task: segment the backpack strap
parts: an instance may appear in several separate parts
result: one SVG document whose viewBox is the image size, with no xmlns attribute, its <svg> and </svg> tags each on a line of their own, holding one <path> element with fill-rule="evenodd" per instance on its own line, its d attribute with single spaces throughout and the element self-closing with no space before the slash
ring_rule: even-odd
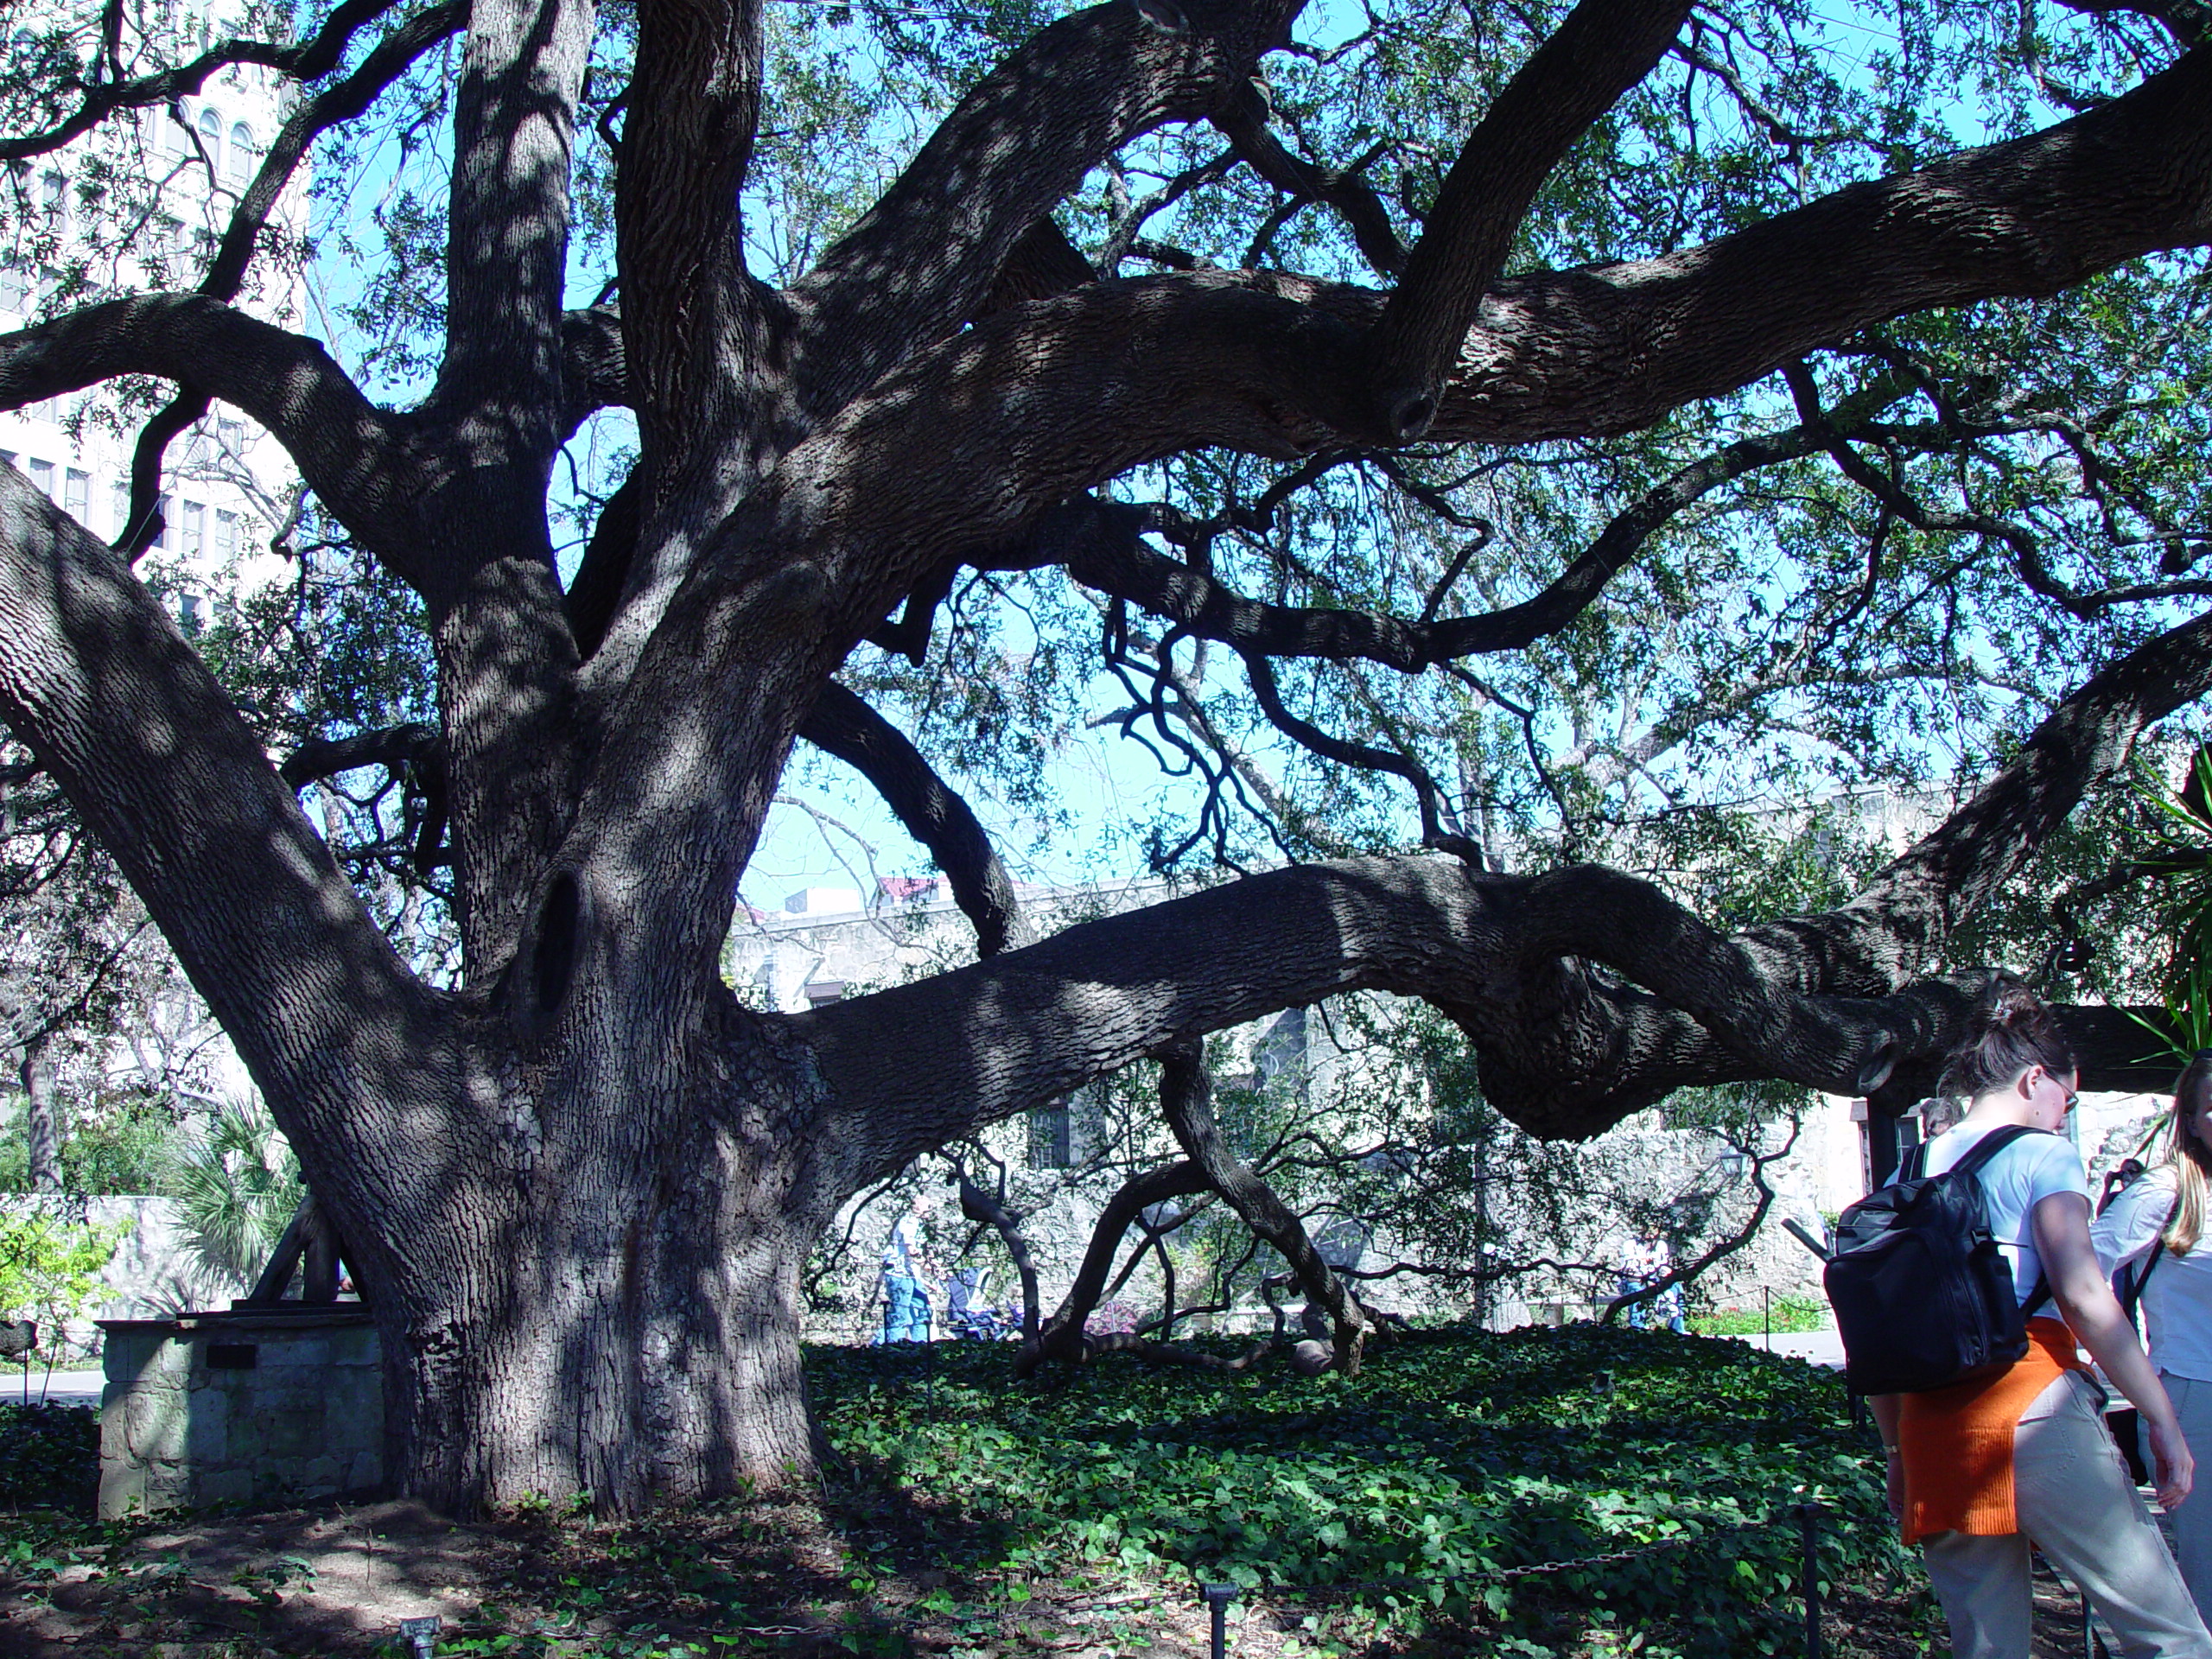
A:
<svg viewBox="0 0 2212 1659">
<path fill-rule="evenodd" d="M 2004 1148 L 2025 1135 L 2052 1132 L 2037 1130 L 2024 1125 L 2012 1124 L 2004 1126 L 1986 1135 L 1946 1173 L 1961 1174 L 1974 1174 Z"/>
<path fill-rule="evenodd" d="M 2182 1200 L 2177 1191 L 2174 1201 L 2154 1238 L 2149 1257 L 2139 1269 L 2124 1269 L 2125 1285 L 2119 1296 L 2120 1304 L 2132 1327 L 2135 1325 L 2137 1312 L 2151 1276 L 2168 1251 L 2164 1240 L 2164 1233 L 2171 1225 Z"/>
<path fill-rule="evenodd" d="M 1958 1174 L 1974 1175 L 2000 1151 L 2025 1135 L 2052 1134 L 2015 1124 L 2002 1127 L 1985 1135 L 1946 1173 Z M 2047 1274 L 2040 1273 L 2030 1296 L 2019 1307 L 2023 1319 L 2031 1317 L 2052 1294 Z"/>
</svg>

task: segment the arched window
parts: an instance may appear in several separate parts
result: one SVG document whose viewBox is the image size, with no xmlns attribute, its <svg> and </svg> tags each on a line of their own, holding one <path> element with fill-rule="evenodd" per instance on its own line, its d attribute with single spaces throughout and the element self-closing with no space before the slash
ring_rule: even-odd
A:
<svg viewBox="0 0 2212 1659">
<path fill-rule="evenodd" d="M 239 122 L 231 127 L 228 176 L 233 184 L 242 187 L 250 182 L 258 159 L 251 127 Z"/>
<path fill-rule="evenodd" d="M 223 162 L 222 145 L 222 122 L 219 114 L 213 108 L 205 108 L 200 112 L 197 124 L 201 145 L 212 169 L 219 175 Z"/>
</svg>

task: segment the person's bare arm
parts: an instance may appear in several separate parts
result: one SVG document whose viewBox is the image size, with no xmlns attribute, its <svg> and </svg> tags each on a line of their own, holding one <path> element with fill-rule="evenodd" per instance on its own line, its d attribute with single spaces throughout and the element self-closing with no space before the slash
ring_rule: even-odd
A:
<svg viewBox="0 0 2212 1659">
<path fill-rule="evenodd" d="M 2171 1510 L 2187 1497 L 2193 1481 L 2193 1459 L 2181 1432 L 2172 1404 L 2105 1279 L 2089 1238 L 2089 1205 L 2084 1194 L 2069 1192 L 2048 1195 L 2035 1205 L 2031 1218 L 2035 1243 L 2056 1306 L 2069 1327 L 2111 1381 L 2141 1414 L 2150 1433 L 2159 1503 Z"/>
<path fill-rule="evenodd" d="M 1879 1433 L 1886 1460 L 1886 1493 L 1889 1508 L 1893 1517 L 1902 1517 L 1903 1507 L 1902 1465 L 1898 1442 L 1901 1400 L 1897 1395 L 1867 1395 L 1867 1402 Z"/>
</svg>

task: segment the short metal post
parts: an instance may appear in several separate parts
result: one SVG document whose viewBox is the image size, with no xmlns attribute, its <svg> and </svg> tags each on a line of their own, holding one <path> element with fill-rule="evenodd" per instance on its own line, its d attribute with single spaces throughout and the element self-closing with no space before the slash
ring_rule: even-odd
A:
<svg viewBox="0 0 2212 1659">
<path fill-rule="evenodd" d="M 1825 1506 L 1814 1501 L 1794 1505 L 1792 1510 L 1799 1524 L 1802 1552 L 1801 1586 L 1804 1607 L 1807 1659 L 1820 1659 L 1821 1649 L 1817 1550 L 1820 1522 L 1826 1512 Z"/>
<path fill-rule="evenodd" d="M 423 1617 L 403 1619 L 400 1623 L 400 1630 L 403 1639 L 410 1643 L 414 1649 L 416 1659 L 434 1659 L 436 1636 L 442 1626 L 442 1618 L 435 1614 Z"/>
<path fill-rule="evenodd" d="M 1225 1659 L 1225 1618 L 1227 1606 L 1236 1596 L 1237 1587 L 1234 1583 L 1201 1584 L 1202 1594 L 1211 1610 L 1211 1659 Z"/>
</svg>

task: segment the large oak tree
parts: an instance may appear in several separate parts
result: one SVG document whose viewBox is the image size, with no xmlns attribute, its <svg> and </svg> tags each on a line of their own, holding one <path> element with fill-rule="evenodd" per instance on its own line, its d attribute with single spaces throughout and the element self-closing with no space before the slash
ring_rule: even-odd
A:
<svg viewBox="0 0 2212 1659">
<path fill-rule="evenodd" d="M 189 290 L 71 300 L 0 342 L 0 406 L 146 376 L 178 389 L 141 438 L 138 499 L 150 511 L 164 445 L 219 399 L 251 414 L 289 449 L 332 528 L 418 597 L 436 671 L 436 722 L 324 735 L 272 765 L 264 741 L 132 569 L 146 534 L 111 548 L 0 469 L 0 713 L 118 861 L 248 1064 L 342 1236 L 384 1337 L 392 1478 L 454 1508 L 588 1489 L 616 1510 L 791 1477 L 814 1457 L 797 1346 L 802 1262 L 840 1205 L 925 1151 L 1214 1030 L 1362 986 L 1427 999 L 1465 1030 L 1491 1101 L 1541 1135 L 1588 1135 L 1683 1086 L 1760 1077 L 1904 1097 L 1961 1017 L 1952 938 L 2150 727 L 2212 689 L 2212 617 L 2190 615 L 2195 520 L 2102 459 L 2126 410 L 2086 423 L 1967 387 L 1887 326 L 1996 300 L 2042 300 L 2212 237 L 2212 64 L 2192 6 L 2081 9 L 2128 48 L 2103 83 L 2050 92 L 2078 114 L 1948 152 L 1922 133 L 1799 131 L 1735 48 L 1745 25 L 1680 0 L 1585 0 L 1571 10 L 1468 8 L 1431 104 L 1451 143 L 1397 150 L 1395 192 L 1372 184 L 1390 137 L 1333 167 L 1306 151 L 1341 54 L 1294 45 L 1296 0 L 1117 0 L 1041 22 L 990 60 L 939 65 L 963 88 L 871 202 L 779 238 L 755 165 L 772 83 L 764 0 L 457 0 L 430 9 L 347 0 L 291 42 L 239 38 L 166 66 L 125 54 L 112 10 L 92 53 L 27 52 L 0 160 L 36 161 L 250 62 L 308 86 Z M 2153 606 L 2089 642 L 2072 683 L 1978 794 L 1838 908 L 1723 931 L 1643 880 L 1588 862 L 1507 874 L 1406 743 L 1332 734 L 1306 674 L 1480 687 L 1491 711 L 1516 705 L 1482 667 L 1586 629 L 1669 521 L 1738 479 L 1792 464 L 1848 484 L 1874 522 L 1870 555 L 1736 706 L 1787 692 L 1872 620 L 1890 538 L 1991 550 L 2009 587 L 2077 621 Z M 925 658 L 938 607 L 969 573 L 1061 573 L 1099 601 L 1109 658 L 1152 628 L 1152 714 L 1217 757 L 1216 793 L 1268 781 L 1208 712 L 1228 662 L 1284 741 L 1408 785 L 1427 851 L 1293 863 L 1031 944 L 979 820 L 865 690 L 869 652 Z M 860 769 L 949 873 L 980 943 L 976 965 L 796 1016 L 749 1011 L 717 971 L 734 897 L 798 740 Z M 454 42 L 433 385 L 407 408 L 381 406 L 327 347 L 234 304 L 302 159 Z M 1478 531 L 1407 604 L 1331 590 L 1284 544 L 1230 545 L 1349 460 L 1452 524 L 1455 496 L 1423 467 L 1643 433 L 1764 382 L 1732 439 L 1643 479 L 1582 547 L 1516 588 Z M 407 769 L 423 864 L 449 866 L 460 975 L 432 984 L 397 953 L 294 791 L 351 767 Z M 1662 232 L 1637 201 L 1668 152 L 1624 135 L 1616 111 L 1702 78 L 1733 101 L 1793 182 L 1782 200 L 1740 181 Z M 1936 488 L 1924 464 L 2025 433 L 2074 445 L 2073 487 L 2145 572 L 2098 586 L 2059 563 L 2037 519 Z M 548 510 L 556 459 L 582 422 L 612 405 L 634 410 L 639 452 L 564 585 Z M 1241 189 L 1268 203 L 1241 268 L 1149 235 L 1156 214 Z M 1552 225 L 1643 217 L 1624 255 L 1550 268 L 1531 210 Z M 1257 494 L 1132 502 L 1179 465 L 1275 464 Z M 568 306 L 575 242 L 610 188 L 614 283 L 596 304 Z M 1294 218 L 1363 258 L 1376 283 L 1286 265 Z M 1123 159 L 1150 140 L 1198 157 L 1135 202 Z M 1294 60 L 1312 119 L 1275 121 L 1259 76 Z M 2142 1046 L 2084 1012 L 2094 1081 Z M 1614 755 L 1625 778 L 1681 735 L 1657 729 Z M 2024 45 L 2013 67 L 2049 92 L 2056 72 Z M 1225 1158 L 1183 1100 L 1178 1135 Z"/>
</svg>

